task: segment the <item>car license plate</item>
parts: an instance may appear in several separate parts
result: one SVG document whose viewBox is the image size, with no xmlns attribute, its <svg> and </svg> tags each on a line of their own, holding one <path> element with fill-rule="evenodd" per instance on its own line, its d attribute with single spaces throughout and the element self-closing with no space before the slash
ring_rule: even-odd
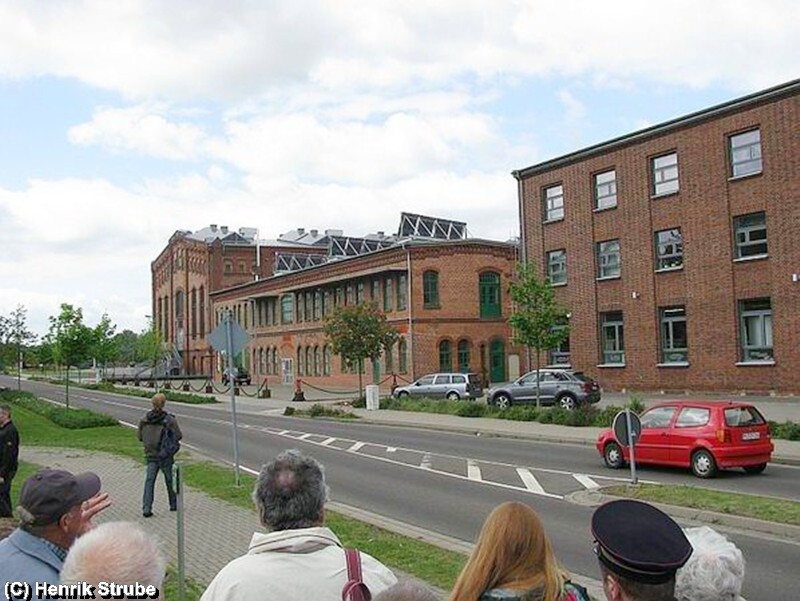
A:
<svg viewBox="0 0 800 601">
<path fill-rule="evenodd" d="M 756 431 L 752 432 L 747 432 L 742 434 L 742 439 L 743 441 L 752 440 L 756 440 L 760 439 L 760 432 Z"/>
</svg>

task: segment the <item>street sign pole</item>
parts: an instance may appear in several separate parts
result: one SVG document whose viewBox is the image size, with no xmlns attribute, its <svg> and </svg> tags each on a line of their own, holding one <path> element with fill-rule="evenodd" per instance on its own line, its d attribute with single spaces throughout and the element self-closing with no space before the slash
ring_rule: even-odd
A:
<svg viewBox="0 0 800 601">
<path fill-rule="evenodd" d="M 173 463 L 173 483 L 176 494 L 177 510 L 176 518 L 177 520 L 177 541 L 178 563 L 178 601 L 185 601 L 186 596 L 185 585 L 185 539 L 184 518 L 183 485 L 182 464 L 178 463 Z"/>
<path fill-rule="evenodd" d="M 230 395 L 232 414 L 233 437 L 235 470 L 235 483 L 237 487 L 240 486 L 240 473 L 239 450 L 238 431 L 236 407 L 235 392 L 236 383 L 233 370 L 233 360 L 232 311 L 226 310 L 225 314 L 226 340 L 228 379 L 230 387 Z"/>
<path fill-rule="evenodd" d="M 631 409 L 625 409 L 627 428 L 627 433 L 630 456 L 631 478 L 632 484 L 636 485 L 638 481 L 637 480 L 635 458 L 635 454 L 636 432 L 633 430 L 631 422 Z"/>
</svg>

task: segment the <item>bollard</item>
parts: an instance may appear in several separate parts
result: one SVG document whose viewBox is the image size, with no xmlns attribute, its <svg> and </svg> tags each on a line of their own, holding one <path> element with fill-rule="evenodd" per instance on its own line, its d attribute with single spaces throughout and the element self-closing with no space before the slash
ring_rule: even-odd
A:
<svg viewBox="0 0 800 601">
<path fill-rule="evenodd" d="M 183 391 L 189 392 L 190 391 L 190 387 L 188 383 L 184 383 L 182 387 Z"/>
<path fill-rule="evenodd" d="M 215 391 L 213 391 L 213 387 L 211 384 L 207 384 L 205 387 L 205 391 L 207 394 L 211 394 Z"/>
<path fill-rule="evenodd" d="M 293 402 L 302 402 L 306 400 L 303 391 L 301 387 L 301 381 L 298 377 L 295 382 L 295 388 L 294 395 L 292 399 Z"/>
<path fill-rule="evenodd" d="M 238 385 L 234 385 L 233 388 L 234 397 L 235 396 L 239 396 L 240 394 L 240 389 Z"/>
<path fill-rule="evenodd" d="M 171 389 L 172 385 L 170 380 L 166 380 L 164 383 L 163 387 L 168 390 Z"/>
</svg>

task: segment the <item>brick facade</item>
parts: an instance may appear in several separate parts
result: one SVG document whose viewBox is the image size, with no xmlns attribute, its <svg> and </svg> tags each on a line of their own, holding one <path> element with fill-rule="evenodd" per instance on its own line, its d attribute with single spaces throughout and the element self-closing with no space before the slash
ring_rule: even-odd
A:
<svg viewBox="0 0 800 601">
<path fill-rule="evenodd" d="M 481 374 L 486 378 L 504 379 L 519 373 L 519 353 L 510 343 L 510 330 L 506 322 L 510 309 L 507 289 L 517 257 L 516 244 L 473 240 L 439 241 L 409 241 L 388 248 L 212 293 L 213 308 L 219 317 L 224 309 L 231 309 L 253 338 L 245 353 L 244 360 L 256 382 L 282 380 L 282 360 L 291 359 L 291 379 L 298 377 L 309 385 L 332 390 L 356 389 L 359 375 L 343 370 L 339 357 L 332 356 L 322 331 L 323 316 L 337 304 L 375 300 L 400 334 L 402 340 L 376 365 L 365 365 L 364 383 L 378 381 L 388 390 L 394 373 L 398 382 L 410 381 L 426 373 L 439 371 L 441 346 L 449 343 L 452 371 L 467 370 Z M 489 304 L 484 303 L 482 316 L 480 284 L 482 274 L 486 282 L 496 281 L 499 296 L 496 315 L 488 310 Z M 436 274 L 438 281 L 438 302 L 426 304 L 423 290 L 427 272 Z M 291 303 L 292 323 L 281 323 L 281 302 Z"/>
<path fill-rule="evenodd" d="M 796 243 L 800 225 L 800 80 L 515 172 L 518 182 L 524 258 L 546 272 L 548 251 L 566 250 L 567 283 L 556 288 L 556 297 L 570 312 L 571 366 L 595 375 L 607 389 L 753 391 L 800 392 L 796 371 L 800 365 L 800 245 Z M 624 360 L 609 366 L 603 355 L 601 315 L 621 312 L 624 325 Z M 761 167 L 754 161 L 736 169 L 755 171 L 735 178 L 732 171 L 731 136 L 757 130 L 760 135 Z M 683 247 L 682 266 L 658 269 L 655 233 L 680 227 Z M 676 152 L 679 190 L 667 194 L 655 195 L 653 158 Z M 662 312 L 684 309 L 688 358 L 675 361 L 682 354 L 662 348 L 670 342 Z M 619 239 L 620 276 L 598 280 L 597 243 Z M 616 206 L 598 210 L 594 177 L 613 169 L 616 176 Z M 762 252 L 759 226 L 747 251 L 737 243 L 737 231 L 745 237 L 742 215 L 754 215 L 758 221 L 764 213 L 768 251 Z M 563 187 L 563 218 L 545 221 L 544 189 L 559 184 Z M 751 299 L 768 299 L 768 317 L 742 315 L 755 306 Z M 760 342 L 761 350 L 745 350 L 743 323 L 755 333 L 747 337 L 749 345 Z"/>
</svg>

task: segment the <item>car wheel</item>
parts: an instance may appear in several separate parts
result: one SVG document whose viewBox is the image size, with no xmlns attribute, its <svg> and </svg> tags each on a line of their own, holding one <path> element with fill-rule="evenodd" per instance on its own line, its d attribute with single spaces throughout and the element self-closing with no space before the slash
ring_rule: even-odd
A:
<svg viewBox="0 0 800 601">
<path fill-rule="evenodd" d="M 572 411 L 576 408 L 577 404 L 576 400 L 574 396 L 570 394 L 563 394 L 559 399 L 559 403 L 560 407 L 568 411 Z"/>
<path fill-rule="evenodd" d="M 624 455 L 619 445 L 615 442 L 609 442 L 604 448 L 603 458 L 607 467 L 614 469 L 621 469 L 624 465 Z"/>
<path fill-rule="evenodd" d="M 447 400 L 452 401 L 456 401 L 460 400 L 460 397 L 458 393 L 454 391 L 452 391 L 447 394 Z"/>
<path fill-rule="evenodd" d="M 493 398 L 493 402 L 495 406 L 499 409 L 504 410 L 509 408 L 512 403 L 511 398 L 508 394 L 504 393 L 500 393 Z"/>
<path fill-rule="evenodd" d="M 757 465 L 747 466 L 744 467 L 744 471 L 749 474 L 759 474 L 763 472 L 767 467 L 767 463 L 762 463 Z"/>
<path fill-rule="evenodd" d="M 409 393 L 406 391 L 400 391 L 397 395 L 398 398 L 401 399 L 405 399 L 409 397 Z"/>
<path fill-rule="evenodd" d="M 693 474 L 700 478 L 711 478 L 716 474 L 717 468 L 715 460 L 713 456 L 709 451 L 701 449 L 697 451 L 692 455 L 691 466 Z"/>
</svg>

